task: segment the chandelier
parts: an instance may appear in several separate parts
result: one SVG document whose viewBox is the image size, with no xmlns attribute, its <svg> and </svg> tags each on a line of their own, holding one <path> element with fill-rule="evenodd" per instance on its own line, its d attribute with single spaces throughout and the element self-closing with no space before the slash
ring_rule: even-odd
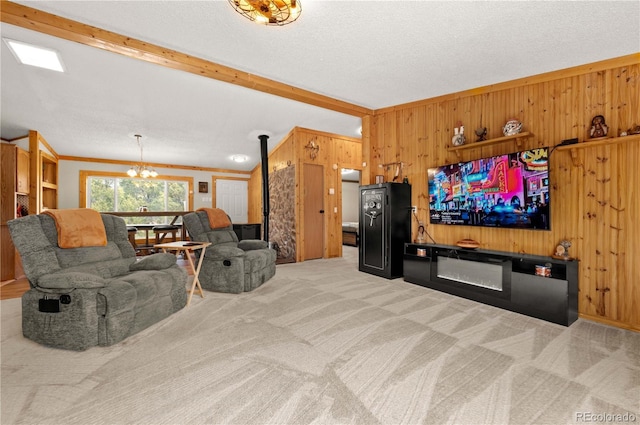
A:
<svg viewBox="0 0 640 425">
<path fill-rule="evenodd" d="M 141 135 L 135 134 L 140 151 L 140 163 L 136 165 L 131 167 L 127 172 L 130 177 L 134 177 L 139 176 L 143 178 L 156 177 L 159 175 L 153 168 L 149 168 L 143 161 L 143 147 L 141 141 L 140 142 Z"/>
<path fill-rule="evenodd" d="M 235 10 L 250 20 L 261 24 L 282 26 L 295 21 L 301 15 L 301 4 L 300 0 L 228 0 Z"/>
</svg>

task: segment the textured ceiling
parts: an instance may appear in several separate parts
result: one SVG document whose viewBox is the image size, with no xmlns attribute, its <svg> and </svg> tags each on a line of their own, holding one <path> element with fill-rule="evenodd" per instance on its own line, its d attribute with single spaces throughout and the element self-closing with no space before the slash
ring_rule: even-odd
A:
<svg viewBox="0 0 640 425">
<path fill-rule="evenodd" d="M 371 109 L 376 109 L 638 52 L 640 48 L 640 1 L 587 1 L 471 1 L 302 1 L 304 11 L 297 22 L 280 28 L 255 25 L 237 14 L 226 1 L 17 1 L 22 4 Z M 251 170 L 259 161 L 258 133 L 271 134 L 270 147 L 275 146 L 295 125 L 355 137 L 361 119 L 146 63 L 2 23 L 2 36 L 54 48 L 61 53 L 67 72 L 62 74 L 19 65 L 2 43 L 2 138 L 14 138 L 33 128 L 41 132 L 60 155 L 133 160 L 139 155 L 132 134 L 141 133 L 145 142 L 145 160 L 162 163 Z M 244 167 L 230 162 L 229 155 L 240 152 L 252 158 Z"/>
</svg>

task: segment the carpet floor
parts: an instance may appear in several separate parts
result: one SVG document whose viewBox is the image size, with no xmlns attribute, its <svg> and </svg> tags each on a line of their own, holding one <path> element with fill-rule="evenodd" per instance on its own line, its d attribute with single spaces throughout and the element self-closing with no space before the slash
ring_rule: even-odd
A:
<svg viewBox="0 0 640 425">
<path fill-rule="evenodd" d="M 427 289 L 398 279 L 388 280 L 357 271 L 357 248 L 346 247 L 344 258 L 278 265 L 276 276 L 254 292 L 236 295 L 205 292 L 205 299 L 195 295 L 192 304 L 169 318 L 116 345 L 75 352 L 46 348 L 21 337 L 20 299 L 1 301 L 1 424 L 15 424 L 564 424 L 589 422 L 640 423 L 640 334 L 580 319 L 568 328 Z"/>
</svg>

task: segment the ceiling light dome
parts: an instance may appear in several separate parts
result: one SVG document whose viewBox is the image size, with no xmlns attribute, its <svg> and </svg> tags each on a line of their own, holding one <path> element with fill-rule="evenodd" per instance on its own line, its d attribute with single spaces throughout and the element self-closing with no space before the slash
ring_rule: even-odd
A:
<svg viewBox="0 0 640 425">
<path fill-rule="evenodd" d="M 248 161 L 248 156 L 240 154 L 234 154 L 236 155 L 232 155 L 231 158 L 232 161 L 240 163 Z"/>
<path fill-rule="evenodd" d="M 298 0 L 228 0 L 235 10 L 250 20 L 261 24 L 281 26 L 293 22 L 298 19 L 301 13 L 301 2 Z"/>
</svg>

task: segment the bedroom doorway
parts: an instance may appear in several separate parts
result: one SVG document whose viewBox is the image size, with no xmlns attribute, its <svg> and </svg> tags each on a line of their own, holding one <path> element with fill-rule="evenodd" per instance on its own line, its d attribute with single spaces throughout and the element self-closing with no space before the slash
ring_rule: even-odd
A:
<svg viewBox="0 0 640 425">
<path fill-rule="evenodd" d="M 359 191 L 361 172 L 360 170 L 346 169 L 341 169 L 342 181 L 342 242 L 343 246 L 348 246 L 357 247 L 359 243 L 359 197 L 360 199 Z"/>
</svg>

